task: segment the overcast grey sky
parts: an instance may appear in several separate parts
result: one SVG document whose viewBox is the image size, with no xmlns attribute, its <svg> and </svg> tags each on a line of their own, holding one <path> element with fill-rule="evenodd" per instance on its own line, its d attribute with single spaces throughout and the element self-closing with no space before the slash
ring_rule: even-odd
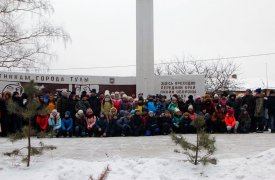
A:
<svg viewBox="0 0 275 180">
<path fill-rule="evenodd" d="M 185 56 L 192 56 L 198 59 L 237 56 L 275 52 L 275 0 L 154 0 L 155 58 L 155 63 L 172 61 L 175 57 L 181 58 Z M 136 0 L 52 0 L 55 9 L 55 13 L 53 17 L 55 22 L 63 26 L 71 34 L 72 42 L 64 49 L 61 45 L 57 45 L 58 61 L 53 63 L 50 68 L 54 69 L 58 68 L 116 66 L 119 65 L 135 65 L 136 54 L 135 15 L 135 8 Z M 266 62 L 268 66 L 269 85 L 275 86 L 275 55 L 250 58 L 246 58 L 235 60 L 237 64 L 240 64 L 240 79 L 244 80 L 252 88 L 258 86 L 262 86 L 262 81 L 266 83 Z M 130 67 L 126 68 L 98 69 L 57 71 L 53 70 L 49 73 L 68 74 L 80 74 L 118 76 L 135 76 L 135 67 Z"/>
</svg>

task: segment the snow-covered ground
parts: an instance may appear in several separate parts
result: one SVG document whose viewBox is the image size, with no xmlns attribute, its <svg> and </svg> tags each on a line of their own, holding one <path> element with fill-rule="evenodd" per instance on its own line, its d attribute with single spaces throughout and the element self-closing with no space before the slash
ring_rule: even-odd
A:
<svg viewBox="0 0 275 180">
<path fill-rule="evenodd" d="M 27 145 L 25 140 L 13 144 L 4 138 L 0 138 L 0 180 L 41 180 L 88 180 L 90 175 L 96 179 L 108 164 L 111 170 L 108 180 L 148 179 L 159 180 L 174 179 L 184 180 L 191 179 L 207 179 L 211 180 L 216 179 L 230 180 L 235 179 L 245 179 L 249 180 L 260 179 L 275 179 L 275 134 L 265 133 L 263 134 L 248 134 L 244 135 L 236 134 L 222 134 L 214 135 L 217 141 L 216 145 L 218 150 L 215 155 L 218 160 L 218 165 L 209 165 L 205 167 L 201 165 L 195 166 L 185 161 L 186 157 L 182 154 L 173 153 L 175 149 L 181 149 L 174 145 L 169 136 L 143 137 L 127 137 L 105 138 L 76 138 L 42 139 L 43 142 L 48 145 L 56 145 L 58 149 L 44 154 L 39 157 L 33 157 L 30 168 L 26 168 L 25 164 L 20 164 L 19 160 L 3 156 L 2 153 Z M 193 134 L 185 136 L 192 141 L 196 138 Z M 34 138 L 32 144 L 37 144 L 42 140 Z"/>
</svg>

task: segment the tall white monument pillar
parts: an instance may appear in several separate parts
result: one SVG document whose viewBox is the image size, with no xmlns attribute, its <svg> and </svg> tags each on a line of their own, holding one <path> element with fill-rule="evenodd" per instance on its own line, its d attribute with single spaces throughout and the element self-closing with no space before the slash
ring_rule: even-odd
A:
<svg viewBox="0 0 275 180">
<path fill-rule="evenodd" d="M 155 93 L 154 90 L 154 44 L 153 13 L 153 0 L 136 0 L 136 82 L 136 90 L 137 94 L 139 93 L 143 93 L 145 98 L 149 94 Z"/>
</svg>

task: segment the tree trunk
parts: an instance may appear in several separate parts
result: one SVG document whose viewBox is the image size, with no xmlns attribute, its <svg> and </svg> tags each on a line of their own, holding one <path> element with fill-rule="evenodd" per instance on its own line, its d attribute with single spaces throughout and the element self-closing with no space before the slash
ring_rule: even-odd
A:
<svg viewBox="0 0 275 180">
<path fill-rule="evenodd" d="M 195 161 L 195 165 L 198 165 L 198 158 L 199 144 L 199 131 L 197 128 L 197 134 L 196 132 L 197 136 L 196 142 L 197 140 L 196 145 L 197 143 L 196 148 L 196 152 Z"/>
<path fill-rule="evenodd" d="M 32 120 L 28 119 L 28 148 L 27 163 L 27 167 L 31 166 L 30 165 L 31 151 L 31 121 Z"/>
</svg>

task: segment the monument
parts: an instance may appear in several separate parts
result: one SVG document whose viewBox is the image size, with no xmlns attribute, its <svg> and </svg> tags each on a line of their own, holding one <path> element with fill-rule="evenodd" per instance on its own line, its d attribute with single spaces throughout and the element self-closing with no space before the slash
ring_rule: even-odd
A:
<svg viewBox="0 0 275 180">
<path fill-rule="evenodd" d="M 154 84 L 154 28 L 153 23 L 154 25 L 153 14 L 153 0 L 136 0 L 136 93 L 143 93 L 145 98 L 149 93 L 155 93 Z"/>
</svg>

